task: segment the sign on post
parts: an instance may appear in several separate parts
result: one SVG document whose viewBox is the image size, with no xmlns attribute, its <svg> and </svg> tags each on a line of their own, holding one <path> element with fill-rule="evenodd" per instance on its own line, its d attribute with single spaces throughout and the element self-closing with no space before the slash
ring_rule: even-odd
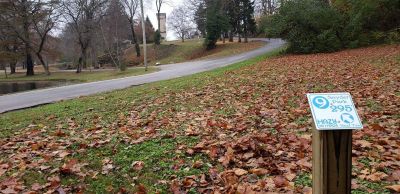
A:
<svg viewBox="0 0 400 194">
<path fill-rule="evenodd" d="M 351 97 L 350 93 L 316 93 L 314 94 L 307 94 L 308 101 L 310 106 L 315 126 L 313 130 L 312 144 L 313 154 L 313 164 L 312 168 L 313 174 L 313 194 L 351 194 L 351 176 L 352 162 L 351 158 L 352 148 L 352 129 L 362 129 L 363 127 Z"/>
<path fill-rule="evenodd" d="M 315 125 L 318 130 L 332 130 L 355 129 L 362 129 L 363 127 L 360 119 L 358 115 L 350 94 L 348 93 L 319 93 L 315 94 L 307 94 L 308 99 L 311 109 Z"/>
</svg>

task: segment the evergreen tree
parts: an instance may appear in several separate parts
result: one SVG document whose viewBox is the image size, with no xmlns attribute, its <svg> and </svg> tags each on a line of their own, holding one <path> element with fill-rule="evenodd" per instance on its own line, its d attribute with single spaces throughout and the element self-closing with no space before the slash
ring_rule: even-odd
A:
<svg viewBox="0 0 400 194">
<path fill-rule="evenodd" d="M 209 0 L 207 3 L 207 7 L 206 12 L 207 10 L 206 25 L 206 33 L 207 35 L 205 41 L 205 45 L 208 50 L 215 48 L 217 40 L 219 39 L 222 33 L 226 31 L 229 27 L 229 22 L 222 8 L 223 3 L 222 1 L 224 0 Z"/>
<path fill-rule="evenodd" d="M 200 2 L 194 14 L 194 20 L 197 26 L 198 31 L 199 30 L 203 37 L 207 36 L 206 35 L 206 7 L 205 2 Z"/>
<path fill-rule="evenodd" d="M 229 33 L 229 41 L 232 42 L 233 42 L 233 38 L 234 34 L 239 32 L 240 24 L 240 10 L 239 1 L 237 0 L 227 0 L 226 13 L 227 14 L 230 26 Z"/>
<path fill-rule="evenodd" d="M 248 0 L 241 0 L 240 4 L 241 10 L 240 14 L 241 16 L 243 27 L 243 35 L 245 39 L 245 43 L 249 42 L 248 41 L 248 37 L 250 33 L 254 33 L 256 30 L 256 23 L 254 17 L 254 1 Z"/>
<path fill-rule="evenodd" d="M 155 34 L 154 32 L 154 42 L 156 45 L 160 45 L 161 43 L 161 38 L 162 38 L 161 34 L 159 30 L 156 30 Z"/>
</svg>

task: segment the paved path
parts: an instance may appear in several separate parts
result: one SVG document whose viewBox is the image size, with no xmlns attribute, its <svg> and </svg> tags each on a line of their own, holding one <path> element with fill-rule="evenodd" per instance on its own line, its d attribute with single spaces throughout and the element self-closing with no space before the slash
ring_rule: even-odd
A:
<svg viewBox="0 0 400 194">
<path fill-rule="evenodd" d="M 71 85 L 60 87 L 36 90 L 31 91 L 0 96 L 0 113 L 20 109 L 27 108 L 39 105 L 51 103 L 63 100 L 69 99 L 115 90 L 157 81 L 170 79 L 180 77 L 210 70 L 239 62 L 258 56 L 271 51 L 284 45 L 286 43 L 280 39 L 254 39 L 268 42 L 265 46 L 255 50 L 240 54 L 223 58 L 179 63 L 160 66 L 161 70 L 153 73 L 143 75 L 109 80 L 87 83 Z"/>
</svg>

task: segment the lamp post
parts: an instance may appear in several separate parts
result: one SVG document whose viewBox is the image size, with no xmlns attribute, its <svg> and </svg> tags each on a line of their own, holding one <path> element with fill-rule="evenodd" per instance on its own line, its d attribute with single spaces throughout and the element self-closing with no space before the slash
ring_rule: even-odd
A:
<svg viewBox="0 0 400 194">
<path fill-rule="evenodd" d="M 144 60 L 145 70 L 146 71 L 148 70 L 147 57 L 147 50 L 146 35 L 145 28 L 144 11 L 143 0 L 140 0 L 141 4 L 141 11 L 142 19 L 141 17 L 142 25 L 143 41 Z"/>
</svg>

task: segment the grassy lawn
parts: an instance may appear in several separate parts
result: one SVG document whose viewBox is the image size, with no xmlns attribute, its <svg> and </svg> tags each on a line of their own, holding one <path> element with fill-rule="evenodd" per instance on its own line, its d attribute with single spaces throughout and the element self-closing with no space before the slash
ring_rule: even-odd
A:
<svg viewBox="0 0 400 194">
<path fill-rule="evenodd" d="M 136 68 L 130 68 L 125 71 L 114 70 L 96 71 L 85 71 L 78 74 L 73 71 L 69 72 L 52 72 L 50 76 L 48 76 L 42 72 L 38 72 L 33 76 L 26 76 L 26 74 L 22 72 L 17 73 L 12 75 L 8 75 L 8 78 L 5 77 L 4 72 L 0 73 L 0 82 L 5 81 L 60 81 L 83 82 L 90 82 L 104 80 L 119 78 L 125 77 L 145 74 L 150 73 L 157 71 L 157 68 L 151 66 L 146 73 L 145 69 L 142 67 L 138 67 Z"/>
<path fill-rule="evenodd" d="M 187 40 L 184 42 L 179 41 L 175 41 L 161 42 L 163 43 L 155 48 L 153 44 L 148 46 L 148 53 L 150 64 L 154 65 L 158 62 L 162 64 L 166 64 L 177 63 L 194 60 L 205 59 L 209 59 L 228 56 L 237 54 L 245 52 L 259 48 L 265 45 L 265 43 L 260 41 L 256 41 L 247 43 L 241 43 L 235 42 L 231 43 L 227 41 L 226 43 L 218 42 L 218 47 L 211 51 L 206 51 L 203 45 L 204 39 L 194 39 L 192 40 Z M 129 62 L 129 63 L 138 64 L 144 59 L 135 57 L 135 52 L 133 48 L 127 50 L 125 57 Z"/>
<path fill-rule="evenodd" d="M 276 56 L 280 51 L 212 71 L 176 79 L 148 84 L 136 87 L 8 113 L 0 115 L 0 188 L 21 192 L 31 190 L 41 192 L 56 190 L 68 192 L 105 193 L 131 192 L 168 193 L 182 191 L 190 193 L 200 193 L 213 190 L 223 193 L 230 192 L 246 193 L 252 190 L 263 192 L 294 192 L 305 193 L 311 189 L 311 158 L 310 141 L 311 117 L 305 96 L 306 92 L 337 92 L 347 91 L 351 93 L 364 121 L 365 130 L 353 132 L 353 193 L 390 193 L 389 186 L 397 184 L 399 149 L 398 141 L 400 120 L 399 107 L 400 90 L 397 79 L 400 75 L 400 52 L 397 46 L 381 46 L 339 52 L 330 54 Z"/>
</svg>

